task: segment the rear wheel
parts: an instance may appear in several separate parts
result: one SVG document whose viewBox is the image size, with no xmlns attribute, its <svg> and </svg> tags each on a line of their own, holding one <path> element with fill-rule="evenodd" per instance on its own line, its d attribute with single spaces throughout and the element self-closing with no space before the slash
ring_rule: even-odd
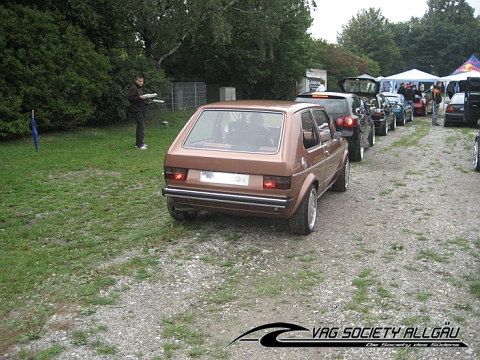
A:
<svg viewBox="0 0 480 360">
<path fill-rule="evenodd" d="M 368 138 L 369 142 L 369 145 L 372 146 L 374 145 L 376 141 L 375 136 L 375 127 L 376 126 L 372 125 L 370 130 L 369 139 Z"/>
<path fill-rule="evenodd" d="M 390 124 L 390 130 L 395 130 L 396 128 L 396 118 L 394 117 L 392 122 Z"/>
<path fill-rule="evenodd" d="M 474 146 L 474 157 L 473 164 L 474 168 L 476 171 L 480 171 L 480 151 L 479 153 L 480 145 L 480 135 L 479 135 L 476 140 Z"/>
<path fill-rule="evenodd" d="M 292 217 L 288 219 L 290 230 L 294 233 L 301 235 L 306 235 L 310 234 L 315 226 L 316 221 L 317 209 L 317 192 L 315 186 L 311 185 L 296 212 Z"/>
<path fill-rule="evenodd" d="M 403 118 L 401 123 L 399 124 L 403 126 L 406 124 L 407 120 L 407 115 L 405 111 L 403 113 Z"/>
<path fill-rule="evenodd" d="M 386 124 L 386 120 L 382 125 L 380 135 L 385 136 L 388 134 L 389 127 L 387 123 Z"/>
<path fill-rule="evenodd" d="M 196 218 L 198 214 L 198 211 L 194 210 L 184 211 L 180 211 L 176 210 L 174 202 L 170 197 L 167 197 L 167 208 L 169 213 L 173 219 L 178 220 L 192 220 Z"/>
<path fill-rule="evenodd" d="M 359 138 L 357 138 L 355 142 L 352 143 L 352 150 L 350 154 L 350 159 L 353 161 L 360 161 L 363 159 L 364 153 L 364 148 L 362 145 L 363 140 L 362 136 L 364 135 L 360 134 Z"/>
<path fill-rule="evenodd" d="M 424 107 L 424 111 L 423 115 L 426 116 L 428 115 L 428 111 L 427 106 Z"/>
<path fill-rule="evenodd" d="M 348 157 L 344 165 L 342 172 L 340 176 L 332 186 L 332 190 L 335 191 L 340 192 L 344 192 L 348 189 L 349 181 L 350 165 Z"/>
</svg>

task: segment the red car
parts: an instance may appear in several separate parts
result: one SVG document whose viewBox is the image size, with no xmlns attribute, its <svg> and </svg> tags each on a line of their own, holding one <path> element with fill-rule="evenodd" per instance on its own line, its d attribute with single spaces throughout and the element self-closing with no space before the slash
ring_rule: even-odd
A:
<svg viewBox="0 0 480 360">
<path fill-rule="evenodd" d="M 433 112 L 433 100 L 430 98 L 424 93 L 420 91 L 416 91 L 415 94 L 415 98 L 413 106 L 414 106 L 414 115 L 416 115 L 427 116 L 428 114 Z"/>
<path fill-rule="evenodd" d="M 167 199 L 167 208 L 173 218 L 179 220 L 191 220 L 202 210 L 248 216 L 258 216 L 287 219 L 292 232 L 303 235 L 309 234 L 315 226 L 317 214 L 317 199 L 330 188 L 336 191 L 346 191 L 349 180 L 349 168 L 348 143 L 335 128 L 333 121 L 322 106 L 309 103 L 278 101 L 229 101 L 206 105 L 198 109 L 179 134 L 166 154 L 164 165 L 165 186 L 162 193 Z"/>
</svg>

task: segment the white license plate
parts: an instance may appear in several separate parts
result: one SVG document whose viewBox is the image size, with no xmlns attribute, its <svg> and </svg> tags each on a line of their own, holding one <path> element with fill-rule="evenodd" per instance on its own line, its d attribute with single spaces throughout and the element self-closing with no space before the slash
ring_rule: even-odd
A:
<svg viewBox="0 0 480 360">
<path fill-rule="evenodd" d="M 201 171 L 200 181 L 203 182 L 221 184 L 235 185 L 244 186 L 249 186 L 249 175 L 241 174 L 227 173 L 219 172 Z"/>
</svg>

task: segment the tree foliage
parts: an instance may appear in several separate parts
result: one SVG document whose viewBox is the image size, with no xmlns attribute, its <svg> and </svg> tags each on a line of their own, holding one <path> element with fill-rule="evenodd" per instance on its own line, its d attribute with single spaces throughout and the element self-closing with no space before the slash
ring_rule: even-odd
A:
<svg viewBox="0 0 480 360">
<path fill-rule="evenodd" d="M 346 48 L 338 45 L 329 44 L 322 40 L 318 40 L 316 43 L 315 53 L 316 55 L 315 59 L 319 68 L 328 69 L 328 91 L 341 91 L 339 84 L 339 82 L 342 78 L 350 76 L 357 76 L 366 73 L 375 77 L 381 75 L 380 69 L 378 63 L 365 56 L 357 56 Z"/>
<path fill-rule="evenodd" d="M 241 0 L 225 12 L 224 19 L 229 25 L 229 37 L 221 39 L 207 26 L 198 29 L 194 36 L 187 39 L 185 46 L 164 63 L 166 71 L 178 78 L 197 80 L 200 73 L 206 82 L 228 86 L 236 86 L 238 95 L 245 98 L 284 99 L 294 97 L 295 82 L 303 77 L 313 58 L 313 41 L 307 34 L 311 21 L 307 2 L 295 0 L 265 0 L 259 1 Z"/>
<path fill-rule="evenodd" d="M 364 55 L 380 64 L 381 71 L 384 76 L 414 68 L 442 76 L 449 74 L 453 71 L 480 48 L 480 19 L 474 17 L 474 9 L 464 0 L 427 0 L 428 11 L 421 17 L 412 17 L 409 21 L 397 23 L 390 23 L 382 16 L 380 10 L 371 9 L 367 10 L 363 9 L 344 26 L 342 32 L 338 38 L 339 44 L 345 47 L 357 55 Z"/>
<path fill-rule="evenodd" d="M 2 20 L 0 27 L 0 46 L 2 53 L 0 60 L 0 68 L 7 69 L 0 78 L 0 137 L 4 138 L 27 132 L 29 123 L 28 116 L 33 108 L 37 111 L 41 128 L 56 127 L 69 127 L 84 123 L 95 113 L 95 102 L 105 90 L 105 85 L 108 78 L 109 64 L 107 58 L 95 51 L 93 44 L 84 38 L 79 29 L 65 21 L 63 17 L 47 11 L 42 11 L 18 5 L 7 8 L 0 5 L 0 16 Z"/>
<path fill-rule="evenodd" d="M 400 52 L 394 41 L 394 35 L 391 31 L 388 20 L 381 14 L 381 10 L 371 8 L 367 10 L 363 9 L 345 25 L 342 27 L 343 31 L 338 37 L 338 44 L 358 55 L 365 56 L 376 61 L 380 66 L 382 73 L 388 73 L 392 72 L 394 65 L 400 58 Z"/>
</svg>

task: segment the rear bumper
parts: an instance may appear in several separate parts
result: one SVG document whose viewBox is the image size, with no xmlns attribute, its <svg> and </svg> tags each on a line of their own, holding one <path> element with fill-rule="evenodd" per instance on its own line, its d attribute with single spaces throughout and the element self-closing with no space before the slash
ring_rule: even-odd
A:
<svg viewBox="0 0 480 360">
<path fill-rule="evenodd" d="M 162 195 L 175 199 L 179 199 L 180 202 L 186 201 L 193 206 L 202 202 L 208 202 L 206 203 L 214 202 L 226 204 L 230 207 L 248 205 L 246 206 L 251 206 L 269 208 L 277 210 L 287 209 L 291 208 L 294 202 L 292 198 L 278 198 L 266 197 L 243 195 L 201 191 L 196 190 L 180 189 L 166 187 L 162 189 Z"/>
</svg>

